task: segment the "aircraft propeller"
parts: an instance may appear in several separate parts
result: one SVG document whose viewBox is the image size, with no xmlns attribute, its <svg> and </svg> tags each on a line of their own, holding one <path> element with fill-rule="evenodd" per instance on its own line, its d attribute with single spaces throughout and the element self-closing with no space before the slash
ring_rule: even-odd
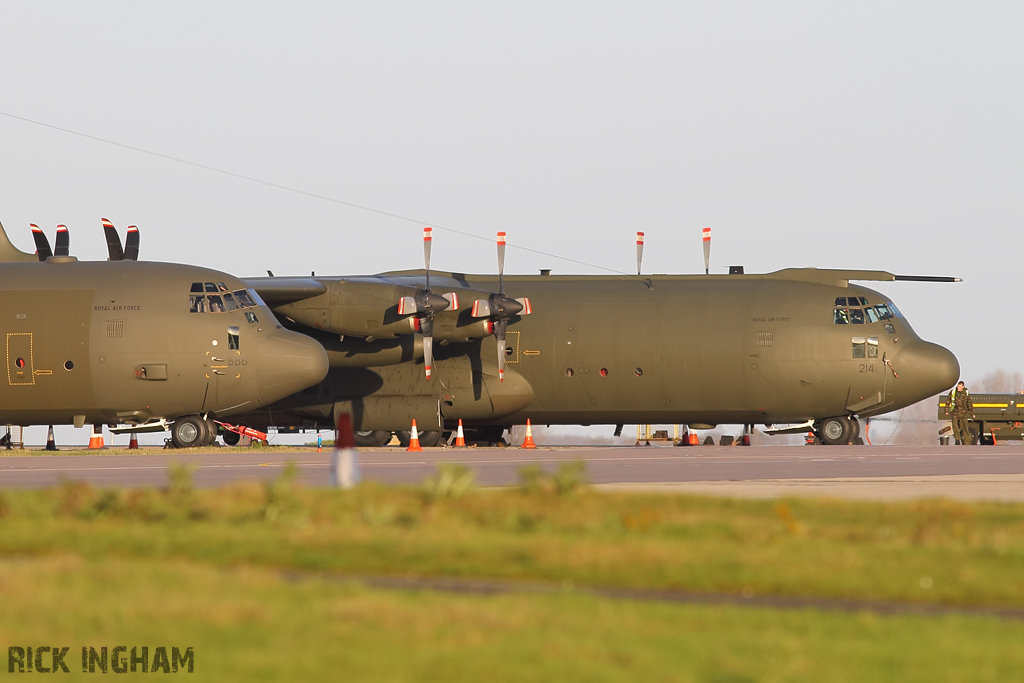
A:
<svg viewBox="0 0 1024 683">
<path fill-rule="evenodd" d="M 423 231 L 425 269 L 426 273 L 426 285 L 424 289 L 418 291 L 415 295 L 402 297 L 399 301 L 398 308 L 399 315 L 413 315 L 415 328 L 423 335 L 423 342 L 425 374 L 427 379 L 431 379 L 433 358 L 432 353 L 433 325 L 434 315 L 448 309 L 457 310 L 459 306 L 457 294 L 453 292 L 441 295 L 432 292 L 430 286 L 430 258 L 432 238 L 432 228 L 426 226 Z"/>
<path fill-rule="evenodd" d="M 129 260 L 137 261 L 139 255 L 140 237 L 138 228 L 133 225 L 128 227 L 124 248 L 122 249 L 120 238 L 114 225 L 107 218 L 101 218 L 102 223 L 107 243 L 109 261 Z"/>
<path fill-rule="evenodd" d="M 702 233 L 703 245 L 706 275 L 709 274 L 710 253 L 711 247 L 711 227 L 704 227 Z"/>
<path fill-rule="evenodd" d="M 54 252 L 54 256 L 69 256 L 70 249 L 68 228 L 63 224 L 57 226 L 57 231 L 55 239 Z"/>
<path fill-rule="evenodd" d="M 636 243 L 637 265 L 637 274 L 641 275 L 641 267 L 644 244 L 644 232 L 636 232 L 637 239 Z"/>
<path fill-rule="evenodd" d="M 36 248 L 36 253 L 40 262 L 44 262 L 53 254 L 48 240 L 42 230 L 36 224 L 30 224 L 31 229 Z"/>
<path fill-rule="evenodd" d="M 516 315 L 530 315 L 532 309 L 528 298 L 513 299 L 505 296 L 503 285 L 503 274 L 506 245 L 506 232 L 497 232 L 497 249 L 499 280 L 499 293 L 490 295 L 487 299 L 478 299 L 474 302 L 471 315 L 478 318 L 489 318 L 489 322 L 497 342 L 499 380 L 503 382 L 506 363 L 506 333 L 509 320 Z"/>
</svg>

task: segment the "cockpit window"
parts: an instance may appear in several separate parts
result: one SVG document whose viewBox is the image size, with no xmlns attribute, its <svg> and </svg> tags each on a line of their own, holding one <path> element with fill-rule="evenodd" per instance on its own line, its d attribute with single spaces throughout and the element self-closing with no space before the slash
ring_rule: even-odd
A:
<svg viewBox="0 0 1024 683">
<path fill-rule="evenodd" d="M 256 304 L 261 306 L 266 305 L 256 291 L 252 289 L 247 290 Z"/>
<path fill-rule="evenodd" d="M 258 323 L 258 319 L 254 312 L 246 311 L 245 314 L 248 322 L 254 324 Z"/>
<path fill-rule="evenodd" d="M 205 282 L 205 291 L 208 293 L 215 293 L 218 291 L 215 283 L 211 282 Z"/>
<path fill-rule="evenodd" d="M 227 311 L 233 311 L 238 309 L 239 307 L 231 293 L 226 292 L 223 295 L 225 306 Z"/>
<path fill-rule="evenodd" d="M 867 337 L 867 358 L 878 358 L 878 337 Z"/>
<path fill-rule="evenodd" d="M 191 293 L 202 293 L 204 290 L 202 282 L 194 282 L 191 286 Z"/>
<path fill-rule="evenodd" d="M 874 323 L 879 322 L 879 317 L 876 311 L 873 307 L 868 307 L 863 310 L 867 319 L 866 323 Z"/>
<path fill-rule="evenodd" d="M 858 308 L 849 308 L 850 324 L 864 324 L 864 314 L 862 309 Z"/>
<path fill-rule="evenodd" d="M 841 306 L 846 307 L 847 303 L 846 297 L 837 297 L 835 300 L 835 306 Z"/>
<path fill-rule="evenodd" d="M 865 337 L 852 337 L 852 357 L 856 359 L 866 357 L 865 341 L 866 343 Z"/>
<path fill-rule="evenodd" d="M 866 297 L 859 297 L 860 304 L 864 306 L 868 306 L 870 304 L 869 303 Z"/>
<path fill-rule="evenodd" d="M 218 291 L 223 292 L 228 292 L 230 291 L 223 282 L 219 282 L 221 283 L 218 283 Z"/>
<path fill-rule="evenodd" d="M 847 312 L 845 309 L 834 309 L 834 324 L 848 324 L 849 320 Z"/>
<path fill-rule="evenodd" d="M 894 317 L 885 304 L 875 305 L 875 308 L 881 320 L 888 320 Z"/>
<path fill-rule="evenodd" d="M 216 295 L 209 295 L 208 300 L 209 298 L 210 311 L 214 313 L 224 312 L 224 305 L 221 297 Z"/>
<path fill-rule="evenodd" d="M 252 307 L 256 305 L 246 290 L 239 290 L 234 292 L 234 296 L 240 305 L 244 308 L 248 307 Z"/>
<path fill-rule="evenodd" d="M 190 296 L 190 312 L 195 313 L 201 313 L 206 312 L 207 309 L 205 296 L 201 294 L 197 295 L 194 294 Z"/>
<path fill-rule="evenodd" d="M 886 304 L 895 317 L 900 318 L 904 317 L 902 314 L 892 302 L 886 302 Z"/>
</svg>

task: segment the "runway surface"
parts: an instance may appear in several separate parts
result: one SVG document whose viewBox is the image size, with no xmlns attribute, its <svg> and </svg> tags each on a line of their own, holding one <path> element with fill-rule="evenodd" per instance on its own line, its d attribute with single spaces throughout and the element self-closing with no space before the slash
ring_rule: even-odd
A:
<svg viewBox="0 0 1024 683">
<path fill-rule="evenodd" d="M 992 447 L 886 446 L 809 447 L 805 446 L 718 447 L 601 447 L 517 449 L 428 449 L 416 454 L 393 448 L 358 451 L 364 480 L 415 485 L 433 473 L 438 463 L 460 462 L 474 469 L 481 486 L 516 485 L 520 468 L 534 462 L 551 471 L 561 463 L 579 459 L 585 461 L 590 482 L 612 490 L 653 490 L 763 497 L 809 495 L 883 499 L 943 496 L 964 499 L 1024 500 L 1024 445 Z M 299 481 L 308 486 L 328 486 L 331 451 L 318 452 L 308 447 L 286 452 L 214 448 L 206 452 L 139 454 L 113 449 L 98 455 L 0 457 L 0 488 L 41 488 L 59 484 L 63 480 L 85 481 L 98 486 L 165 486 L 167 465 L 173 462 L 194 464 L 196 486 L 214 487 L 242 480 L 265 480 L 278 476 L 286 463 L 293 460 L 299 467 Z"/>
</svg>

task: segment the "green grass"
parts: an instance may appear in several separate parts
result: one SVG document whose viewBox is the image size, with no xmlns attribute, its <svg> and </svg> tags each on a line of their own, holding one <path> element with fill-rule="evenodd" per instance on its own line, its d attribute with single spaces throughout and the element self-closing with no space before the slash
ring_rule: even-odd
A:
<svg viewBox="0 0 1024 683">
<path fill-rule="evenodd" d="M 88 557 L 183 558 L 226 566 L 246 565 L 343 573 L 501 578 L 735 594 L 832 597 L 963 605 L 1024 607 L 1024 506 L 1011 504 L 968 504 L 939 500 L 896 503 L 877 503 L 821 500 L 747 501 L 692 496 L 599 493 L 583 488 L 561 496 L 542 486 L 535 491 L 471 489 L 458 497 L 436 495 L 436 482 L 423 489 L 364 486 L 352 491 L 306 490 L 281 480 L 264 485 L 251 483 L 214 490 L 191 490 L 186 476 L 169 490 L 98 490 L 83 484 L 68 484 L 49 491 L 4 492 L 0 497 L 0 552 L 32 555 L 70 552 Z"/>
<path fill-rule="evenodd" d="M 190 561 L 86 560 L 66 554 L 26 560 L 0 560 L 0 641 L 9 645 L 56 644 L 73 647 L 66 660 L 72 672 L 60 680 L 80 680 L 80 646 L 194 647 L 196 681 L 424 681 L 697 681 L 738 683 L 746 681 L 1014 681 L 1024 665 L 1024 624 L 980 617 L 946 616 L 933 618 L 683 605 L 607 600 L 573 594 L 549 595 L 464 596 L 425 592 L 368 590 L 356 584 L 311 581 L 287 582 L 271 571 L 246 567 L 227 569 Z"/>
<path fill-rule="evenodd" d="M 707 593 L 842 598 L 945 605 L 1024 607 L 1024 505 L 931 501 L 883 503 L 813 500 L 758 501 L 675 495 L 598 493 L 581 485 L 581 473 L 566 470 L 553 476 L 527 470 L 522 489 L 480 490 L 460 470 L 442 470 L 421 488 L 365 485 L 349 492 L 297 488 L 287 476 L 266 484 L 246 483 L 215 490 L 193 490 L 188 467 L 173 467 L 167 489 L 103 490 L 72 482 L 47 491 L 5 491 L 0 496 L 0 645 L 64 644 L 74 647 L 67 659 L 77 679 L 81 645 L 196 647 L 196 680 L 509 681 L 515 680 L 676 681 L 915 681 L 1012 680 L 1024 664 L 1024 622 L 958 614 L 918 616 L 736 606 L 710 606 L 607 599 L 572 591 L 571 586 L 653 588 Z M 344 577 L 358 575 L 488 578 L 569 587 L 565 592 L 484 596 L 367 588 Z"/>
</svg>

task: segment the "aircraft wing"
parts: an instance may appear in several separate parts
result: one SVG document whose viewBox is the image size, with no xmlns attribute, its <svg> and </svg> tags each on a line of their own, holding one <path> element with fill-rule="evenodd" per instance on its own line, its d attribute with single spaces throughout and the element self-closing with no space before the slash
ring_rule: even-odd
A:
<svg viewBox="0 0 1024 683">
<path fill-rule="evenodd" d="M 265 302 L 272 307 L 284 305 L 324 294 L 328 291 L 327 285 L 314 277 L 259 277 L 242 279 L 246 286 L 254 289 Z"/>
</svg>

